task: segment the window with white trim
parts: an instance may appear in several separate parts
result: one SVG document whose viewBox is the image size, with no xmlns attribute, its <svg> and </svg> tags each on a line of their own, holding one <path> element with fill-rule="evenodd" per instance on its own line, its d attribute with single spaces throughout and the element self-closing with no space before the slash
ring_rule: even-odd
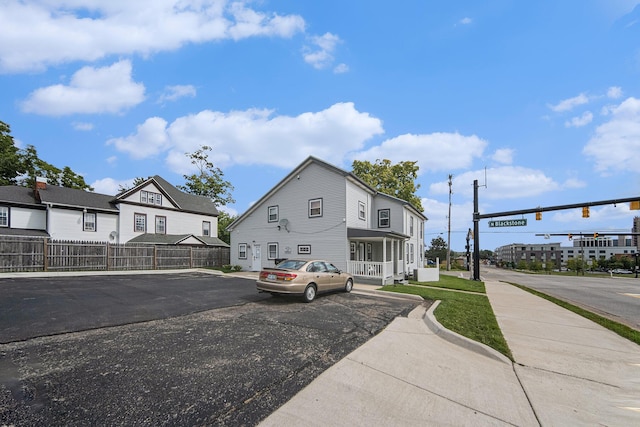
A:
<svg viewBox="0 0 640 427">
<path fill-rule="evenodd" d="M 268 222 L 278 222 L 279 218 L 278 206 L 277 205 L 275 206 L 269 206 L 268 209 Z"/>
<path fill-rule="evenodd" d="M 247 259 L 247 244 L 245 243 L 240 243 L 238 246 L 238 258 L 241 259 Z"/>
<path fill-rule="evenodd" d="M 383 209 L 378 211 L 378 227 L 381 228 L 389 228 L 390 226 L 390 209 Z"/>
<path fill-rule="evenodd" d="M 155 233 L 158 234 L 166 234 L 166 217 L 164 216 L 156 216 L 155 219 Z"/>
<path fill-rule="evenodd" d="M 96 213 L 83 212 L 83 231 L 88 231 L 95 232 L 96 230 Z"/>
<path fill-rule="evenodd" d="M 358 216 L 360 220 L 366 220 L 366 210 L 365 203 L 360 201 L 358 203 Z"/>
<path fill-rule="evenodd" d="M 324 201 L 321 198 L 317 199 L 313 199 L 309 200 L 309 217 L 321 217 L 322 215 L 322 201 Z"/>
<path fill-rule="evenodd" d="M 413 236 L 414 234 L 414 217 L 412 216 L 410 216 L 410 227 L 409 225 L 410 232 L 410 236 Z"/>
<path fill-rule="evenodd" d="M 202 235 L 205 236 L 210 236 L 211 226 L 211 222 L 209 221 L 203 221 L 202 226 Z"/>
<path fill-rule="evenodd" d="M 9 207 L 5 206 L 0 206 L 0 227 L 8 227 L 9 225 Z"/>
<path fill-rule="evenodd" d="M 355 242 L 351 242 L 350 245 L 350 260 L 353 261 L 356 259 L 356 244 Z"/>
<path fill-rule="evenodd" d="M 140 191 L 140 202 L 142 203 L 154 205 L 162 205 L 162 194 L 148 191 L 141 190 L 143 191 Z"/>
<path fill-rule="evenodd" d="M 278 252 L 279 254 L 278 247 L 278 243 L 268 243 L 267 245 L 268 255 L 268 259 L 274 259 L 278 258 Z"/>
<path fill-rule="evenodd" d="M 147 218 L 146 214 L 136 213 L 134 215 L 134 232 L 146 232 L 146 218 Z"/>
<path fill-rule="evenodd" d="M 410 244 L 410 262 L 413 263 L 414 263 L 415 258 L 414 255 L 414 243 Z"/>
</svg>

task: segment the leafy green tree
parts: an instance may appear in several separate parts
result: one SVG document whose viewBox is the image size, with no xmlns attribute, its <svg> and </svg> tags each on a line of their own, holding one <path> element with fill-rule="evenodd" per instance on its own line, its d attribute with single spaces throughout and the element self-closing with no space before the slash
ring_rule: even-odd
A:
<svg viewBox="0 0 640 427">
<path fill-rule="evenodd" d="M 87 184 L 82 176 L 72 171 L 70 167 L 65 166 L 62 170 L 49 163 L 39 158 L 36 150 L 34 146 L 28 144 L 27 148 L 20 152 L 22 165 L 26 174 L 20 181 L 22 185 L 32 187 L 35 183 L 36 178 L 41 177 L 45 178 L 48 184 L 52 185 L 91 191 L 94 189 Z"/>
<path fill-rule="evenodd" d="M 385 159 L 381 160 L 379 159 L 374 163 L 367 161 L 362 161 L 354 160 L 352 164 L 352 172 L 369 185 L 382 193 L 393 196 L 406 201 L 410 203 L 422 212 L 423 208 L 421 203 L 421 199 L 415 194 L 421 185 L 415 183 L 419 168 L 416 161 L 403 161 L 393 165 L 390 160 Z"/>
<path fill-rule="evenodd" d="M 446 260 L 447 248 L 447 244 L 443 238 L 439 236 L 432 239 L 430 247 L 425 251 L 425 257 L 428 259 L 432 259 L 435 261 L 436 258 L 439 258 L 441 262 Z"/>
<path fill-rule="evenodd" d="M 226 230 L 227 226 L 233 222 L 238 216 L 232 216 L 225 212 L 220 210 L 218 218 L 218 238 L 225 242 L 225 243 L 230 244 L 230 233 Z"/>
<path fill-rule="evenodd" d="M 217 206 L 224 206 L 235 201 L 230 193 L 234 188 L 231 183 L 225 180 L 222 170 L 215 166 L 208 158 L 208 152 L 212 150 L 212 147 L 204 145 L 193 153 L 185 153 L 191 159 L 191 163 L 196 166 L 197 172 L 190 175 L 183 175 L 186 181 L 184 186 L 178 186 L 178 188 L 188 193 L 204 196 L 210 198 Z"/>
<path fill-rule="evenodd" d="M 16 185 L 18 182 L 17 178 L 25 172 L 24 167 L 21 161 L 18 147 L 15 146 L 14 140 L 10 133 L 10 126 L 0 120 L 0 185 Z"/>
</svg>

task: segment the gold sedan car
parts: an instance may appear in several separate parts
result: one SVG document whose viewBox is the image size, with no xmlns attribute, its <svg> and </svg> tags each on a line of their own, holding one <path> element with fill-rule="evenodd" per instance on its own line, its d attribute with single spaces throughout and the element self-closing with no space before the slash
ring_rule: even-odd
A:
<svg viewBox="0 0 640 427">
<path fill-rule="evenodd" d="M 279 294 L 301 295 L 306 303 L 313 301 L 318 293 L 337 290 L 351 291 L 353 287 L 353 277 L 349 274 L 341 271 L 331 263 L 321 260 L 308 260 L 290 259 L 282 262 L 272 268 L 265 268 L 260 272 L 259 279 L 256 283 L 258 291 Z"/>
</svg>

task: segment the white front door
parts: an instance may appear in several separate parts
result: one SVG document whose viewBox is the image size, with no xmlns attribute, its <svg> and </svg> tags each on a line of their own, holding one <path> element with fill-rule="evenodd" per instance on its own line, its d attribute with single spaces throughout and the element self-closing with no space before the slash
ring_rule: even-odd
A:
<svg viewBox="0 0 640 427">
<path fill-rule="evenodd" d="M 252 271 L 259 271 L 262 269 L 261 260 L 261 248 L 260 244 L 254 244 L 253 247 L 252 251 L 253 255 L 252 262 Z"/>
</svg>

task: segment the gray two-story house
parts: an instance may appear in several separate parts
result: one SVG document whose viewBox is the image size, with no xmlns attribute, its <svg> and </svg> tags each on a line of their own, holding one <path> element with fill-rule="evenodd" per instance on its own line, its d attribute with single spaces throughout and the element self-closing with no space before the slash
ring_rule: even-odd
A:
<svg viewBox="0 0 640 427">
<path fill-rule="evenodd" d="M 257 271 L 264 267 L 273 266 L 281 259 L 299 258 L 308 259 L 325 259 L 355 276 L 360 280 L 383 284 L 405 279 L 414 269 L 423 267 L 424 241 L 424 225 L 427 217 L 415 207 L 406 201 L 378 192 L 353 174 L 313 157 L 309 157 L 297 167 L 232 223 L 228 227 L 231 238 L 231 263 L 242 266 L 244 270 Z"/>
</svg>

